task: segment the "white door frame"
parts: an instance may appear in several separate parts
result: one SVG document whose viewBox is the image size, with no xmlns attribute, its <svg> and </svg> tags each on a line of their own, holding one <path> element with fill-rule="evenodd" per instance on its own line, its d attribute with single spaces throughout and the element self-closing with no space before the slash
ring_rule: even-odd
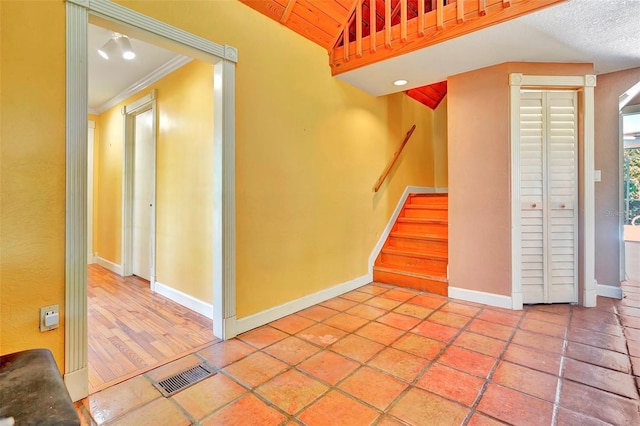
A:
<svg viewBox="0 0 640 426">
<path fill-rule="evenodd" d="M 180 53 L 214 64 L 214 101 L 213 170 L 214 176 L 213 199 L 213 311 L 214 336 L 225 339 L 235 336 L 235 137 L 235 65 L 238 60 L 238 52 L 234 47 L 217 44 L 136 12 L 107 0 L 67 0 L 66 5 L 66 191 L 65 238 L 65 306 L 64 313 L 65 335 L 65 356 L 64 381 L 74 402 L 88 395 L 87 286 L 87 103 L 87 37 L 89 20 L 147 41 L 172 46 Z"/>
<path fill-rule="evenodd" d="M 123 276 L 132 275 L 133 243 L 133 191 L 134 157 L 133 153 L 135 137 L 135 128 L 134 124 L 136 116 L 147 111 L 152 111 L 152 187 L 150 229 L 150 275 L 149 279 L 151 291 L 155 291 L 156 275 L 155 261 L 156 219 L 156 158 L 157 132 L 156 119 L 157 115 L 156 104 L 156 90 L 129 105 L 122 107 L 124 135 L 122 191 L 122 237 L 121 241 L 122 265 Z"/>
<path fill-rule="evenodd" d="M 511 159 L 511 228 L 512 308 L 521 310 L 523 306 L 521 272 L 521 233 L 520 210 L 520 159 L 519 137 L 520 131 L 520 89 L 527 88 L 544 90 L 555 89 L 573 89 L 581 92 L 580 109 L 583 115 L 583 126 L 578 130 L 582 132 L 582 156 L 577 160 L 582 173 L 579 185 L 579 201 L 582 207 L 579 229 L 582 239 L 583 250 L 580 256 L 579 283 L 582 287 L 581 304 L 586 307 L 596 307 L 595 256 L 595 206 L 594 183 L 594 89 L 596 81 L 596 75 L 572 76 L 538 76 L 513 73 L 509 75 L 510 93 L 510 137 Z"/>
</svg>

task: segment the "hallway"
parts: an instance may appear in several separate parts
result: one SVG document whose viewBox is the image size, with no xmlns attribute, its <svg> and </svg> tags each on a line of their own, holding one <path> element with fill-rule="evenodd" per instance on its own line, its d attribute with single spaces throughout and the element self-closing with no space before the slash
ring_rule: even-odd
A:
<svg viewBox="0 0 640 426">
<path fill-rule="evenodd" d="M 89 389 L 90 393 L 96 392 L 174 360 L 181 358 L 201 348 L 218 341 L 213 335 L 213 328 L 211 320 L 151 291 L 149 287 L 149 282 L 136 276 L 122 277 L 96 264 L 90 264 L 88 268 L 88 331 Z"/>
<path fill-rule="evenodd" d="M 396 425 L 404 424 L 421 425 L 567 425 L 640 424 L 638 388 L 640 369 L 640 282 L 629 282 L 624 285 L 625 298 L 621 301 L 599 297 L 597 309 L 564 305 L 527 306 L 522 312 L 457 301 L 430 294 L 374 283 L 266 325 L 228 341 L 216 343 L 179 360 L 95 394 L 76 405 L 87 424 L 110 424 L 217 425 L 221 424 Z M 208 362 L 218 373 L 165 399 L 151 384 L 204 361 Z"/>
</svg>

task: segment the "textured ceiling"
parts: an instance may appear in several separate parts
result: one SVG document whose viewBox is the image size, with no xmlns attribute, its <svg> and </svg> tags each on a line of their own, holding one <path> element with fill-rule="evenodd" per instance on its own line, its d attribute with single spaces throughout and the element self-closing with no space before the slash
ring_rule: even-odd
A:
<svg viewBox="0 0 640 426">
<path fill-rule="evenodd" d="M 409 81 L 409 88 L 417 87 L 444 80 L 449 76 L 488 66 L 510 61 L 594 63 L 596 73 L 605 73 L 640 66 L 640 0 L 571 0 L 528 15 L 417 51 L 341 74 L 337 77 L 376 96 L 399 91 L 391 82 L 401 78 Z"/>
</svg>

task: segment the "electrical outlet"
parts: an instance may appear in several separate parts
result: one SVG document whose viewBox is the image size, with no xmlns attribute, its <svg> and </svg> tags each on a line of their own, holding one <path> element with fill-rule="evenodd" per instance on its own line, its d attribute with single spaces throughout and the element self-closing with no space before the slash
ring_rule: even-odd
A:
<svg viewBox="0 0 640 426">
<path fill-rule="evenodd" d="M 40 307 L 40 331 L 43 332 L 48 331 L 59 328 L 59 305 L 49 305 L 51 306 Z"/>
</svg>

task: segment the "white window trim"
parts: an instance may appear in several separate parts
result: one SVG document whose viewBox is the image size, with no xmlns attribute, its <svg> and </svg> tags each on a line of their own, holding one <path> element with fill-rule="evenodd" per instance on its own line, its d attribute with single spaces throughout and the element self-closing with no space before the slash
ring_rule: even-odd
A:
<svg viewBox="0 0 640 426">
<path fill-rule="evenodd" d="M 510 90 L 510 115 L 511 179 L 512 262 L 512 309 L 523 309 L 522 284 L 520 271 L 521 267 L 521 258 L 520 211 L 519 204 L 512 200 L 520 200 L 520 145 L 514 142 L 519 140 L 520 128 L 519 122 L 520 92 L 521 88 L 532 88 L 544 90 L 557 89 L 573 89 L 582 91 L 582 100 L 581 109 L 583 113 L 583 152 L 579 159 L 583 172 L 581 186 L 583 209 L 580 230 L 584 250 L 579 260 L 581 264 L 579 271 L 583 288 L 581 302 L 584 307 L 596 307 L 597 288 L 595 278 L 595 227 L 594 162 L 594 89 L 596 81 L 596 75 L 572 76 L 540 76 L 512 73 L 509 78 Z"/>
<path fill-rule="evenodd" d="M 238 60 L 238 50 L 231 46 L 217 44 L 136 12 L 107 0 L 66 0 L 66 185 L 65 260 L 65 361 L 64 380 L 73 400 L 76 401 L 88 395 L 87 287 L 87 198 L 86 194 L 87 176 L 87 81 L 87 39 L 89 18 L 106 21 L 125 27 L 130 34 L 141 33 L 152 36 L 162 42 L 177 42 L 192 56 L 214 64 L 214 113 L 213 159 L 214 163 L 213 214 L 213 253 L 214 335 L 224 339 L 233 337 L 236 319 L 235 292 L 235 80 L 235 64 Z"/>
</svg>

